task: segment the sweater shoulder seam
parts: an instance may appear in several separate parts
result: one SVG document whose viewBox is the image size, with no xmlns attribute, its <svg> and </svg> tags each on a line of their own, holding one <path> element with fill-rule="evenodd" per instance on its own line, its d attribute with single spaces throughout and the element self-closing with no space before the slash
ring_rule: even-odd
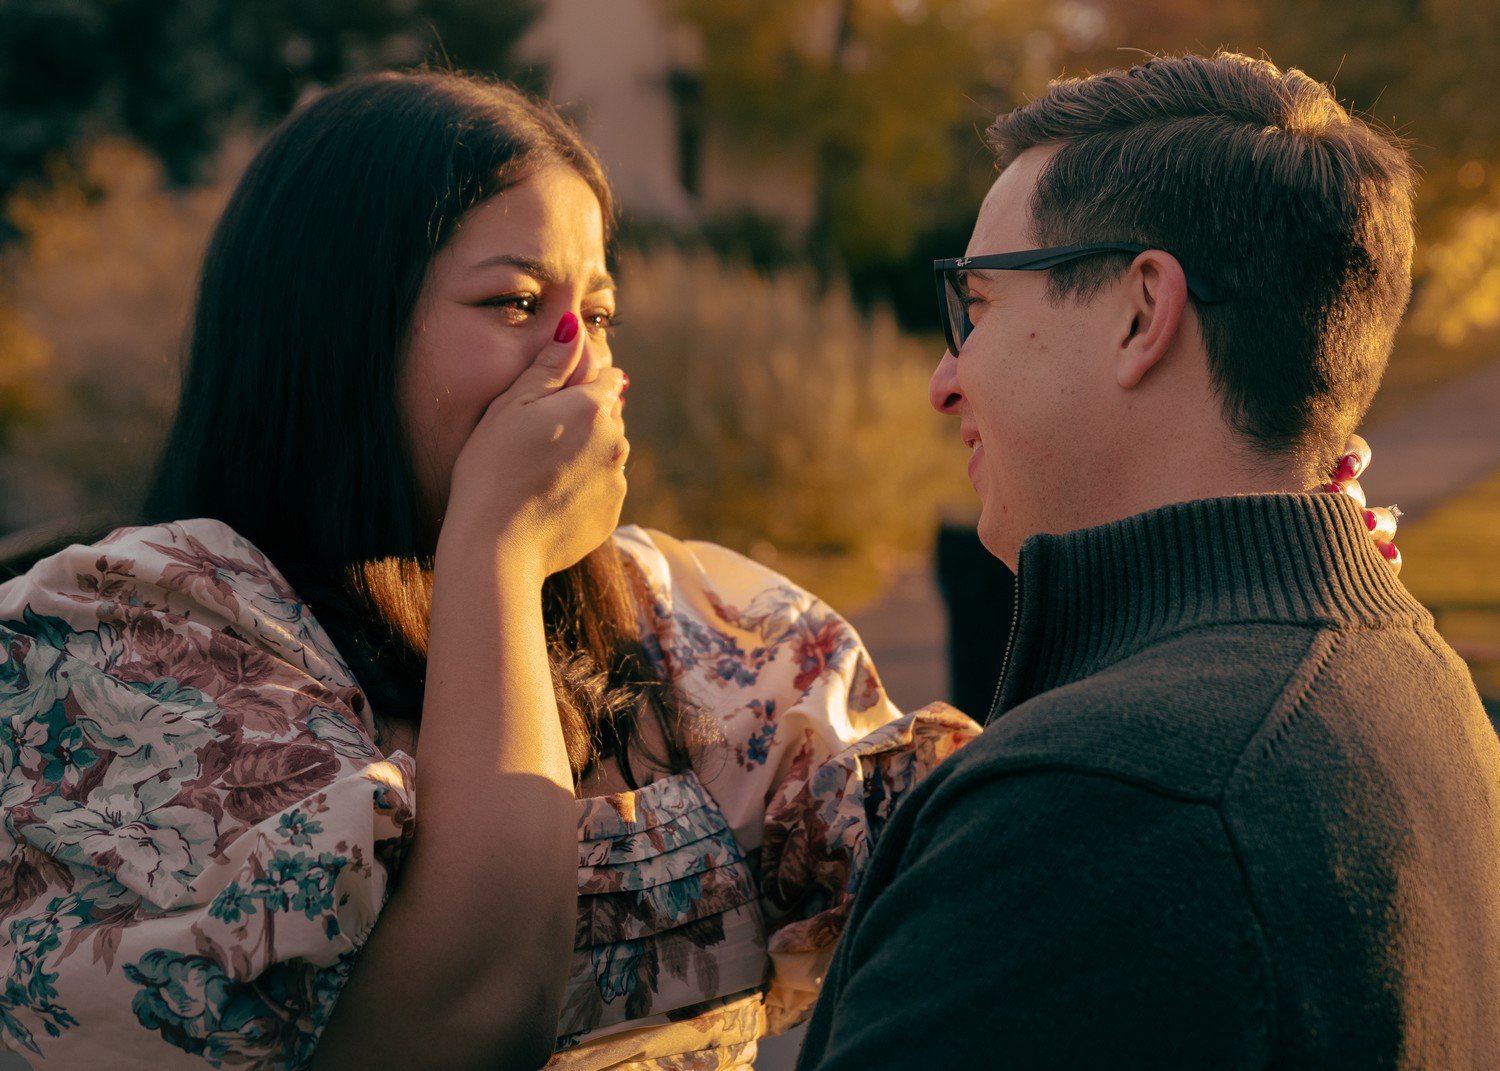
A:
<svg viewBox="0 0 1500 1071">
<path fill-rule="evenodd" d="M 1266 942 L 1266 926 L 1250 876 L 1243 845 L 1235 834 L 1227 813 L 1229 799 L 1236 785 L 1244 783 L 1250 778 L 1246 767 L 1253 753 L 1265 754 L 1274 751 L 1306 711 L 1319 683 L 1346 636 L 1346 629 L 1324 625 L 1317 630 L 1310 648 L 1289 672 L 1286 681 L 1267 711 L 1259 729 L 1249 737 L 1221 786 L 1216 812 L 1238 869 L 1248 911 L 1254 923 L 1257 961 L 1263 964 L 1265 988 L 1268 992 L 1268 1007 L 1260 1009 L 1267 1024 L 1267 1043 L 1273 1043 L 1279 1027 L 1276 997 L 1278 982 L 1275 967 Z"/>
<path fill-rule="evenodd" d="M 1251 883 L 1242 845 L 1230 826 L 1221 802 L 1214 810 L 1234 861 L 1251 926 L 1248 935 L 1252 961 L 1260 967 L 1256 988 L 1264 994 L 1264 999 L 1256 1010 L 1258 1021 L 1263 1024 L 1267 1051 L 1273 1051 L 1280 1027 L 1277 995 L 1278 985 L 1277 974 L 1266 936 L 1266 927 Z"/>
</svg>

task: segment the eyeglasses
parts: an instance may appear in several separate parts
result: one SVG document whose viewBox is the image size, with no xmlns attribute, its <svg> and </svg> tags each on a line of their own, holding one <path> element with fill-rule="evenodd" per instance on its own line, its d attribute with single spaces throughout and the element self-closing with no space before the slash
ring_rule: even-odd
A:
<svg viewBox="0 0 1500 1071">
<path fill-rule="evenodd" d="M 965 294 L 961 291 L 958 273 L 974 270 L 998 270 L 1043 271 L 1081 258 L 1109 253 L 1139 254 L 1155 247 L 1129 243 L 1111 242 L 1037 249 L 1007 253 L 935 260 L 934 267 L 941 315 L 948 351 L 956 356 L 973 329 L 968 313 Z M 1223 298 L 1199 277 L 1184 267 L 1184 276 L 1189 293 L 1200 303 L 1216 303 Z"/>
</svg>

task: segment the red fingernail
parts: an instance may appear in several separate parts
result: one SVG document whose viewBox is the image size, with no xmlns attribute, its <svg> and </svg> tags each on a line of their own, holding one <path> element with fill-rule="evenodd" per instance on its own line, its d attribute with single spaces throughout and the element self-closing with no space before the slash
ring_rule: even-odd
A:
<svg viewBox="0 0 1500 1071">
<path fill-rule="evenodd" d="M 1332 482 L 1321 486 L 1318 490 L 1324 493 L 1335 494 L 1342 493 L 1344 489 L 1340 483 Z"/>
<path fill-rule="evenodd" d="M 1334 473 L 1334 479 L 1338 481 L 1352 480 L 1355 476 L 1358 462 L 1358 454 L 1348 454 L 1341 459 Z"/>
<path fill-rule="evenodd" d="M 558 343 L 569 343 L 577 336 L 579 322 L 575 314 L 567 311 L 561 318 L 554 335 L 554 341 Z"/>
<path fill-rule="evenodd" d="M 628 372 L 622 371 L 622 384 L 620 390 L 620 394 L 623 395 L 629 389 L 631 382 Z"/>
<path fill-rule="evenodd" d="M 1394 561 L 1398 557 L 1399 551 L 1394 543 L 1381 543 L 1379 546 L 1380 553 L 1388 560 Z"/>
<path fill-rule="evenodd" d="M 1377 520 L 1376 515 L 1369 509 L 1363 511 L 1364 520 L 1368 529 L 1372 531 L 1377 527 Z"/>
</svg>

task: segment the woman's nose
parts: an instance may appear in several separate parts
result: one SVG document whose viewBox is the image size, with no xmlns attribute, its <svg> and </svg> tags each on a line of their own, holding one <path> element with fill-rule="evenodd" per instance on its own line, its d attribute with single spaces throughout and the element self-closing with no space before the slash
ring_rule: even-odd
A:
<svg viewBox="0 0 1500 1071">
<path fill-rule="evenodd" d="M 929 385 L 929 401 L 933 408 L 942 414 L 953 414 L 962 396 L 957 379 L 957 359 L 949 352 L 945 351 L 931 378 Z"/>
<path fill-rule="evenodd" d="M 611 367 L 613 363 L 611 351 L 607 340 L 590 336 L 586 338 L 582 357 L 567 385 L 574 385 L 593 382 L 604 369 Z"/>
</svg>

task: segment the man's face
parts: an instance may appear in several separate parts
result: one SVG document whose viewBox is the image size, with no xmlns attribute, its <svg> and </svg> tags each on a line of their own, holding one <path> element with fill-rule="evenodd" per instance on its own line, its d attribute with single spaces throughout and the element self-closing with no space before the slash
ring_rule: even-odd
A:
<svg viewBox="0 0 1500 1071">
<path fill-rule="evenodd" d="M 930 382 L 930 401 L 938 411 L 958 417 L 963 440 L 972 450 L 967 472 L 983 504 L 978 532 L 988 550 L 1014 568 L 1021 543 L 1033 533 L 1067 531 L 1076 526 L 1072 503 L 1088 493 L 1089 457 L 1096 449 L 1097 415 L 1104 400 L 1103 361 L 1088 356 L 1105 354 L 1111 321 L 1095 309 L 1099 302 L 1053 301 L 1047 297 L 1048 273 L 1031 271 L 973 271 L 964 277 L 974 329 L 957 355 L 945 353 Z M 1029 203 L 1039 173 L 1055 149 L 1043 147 L 1027 150 L 999 175 L 983 203 L 965 255 L 975 256 L 1031 249 L 1038 244 L 1031 233 Z"/>
</svg>

